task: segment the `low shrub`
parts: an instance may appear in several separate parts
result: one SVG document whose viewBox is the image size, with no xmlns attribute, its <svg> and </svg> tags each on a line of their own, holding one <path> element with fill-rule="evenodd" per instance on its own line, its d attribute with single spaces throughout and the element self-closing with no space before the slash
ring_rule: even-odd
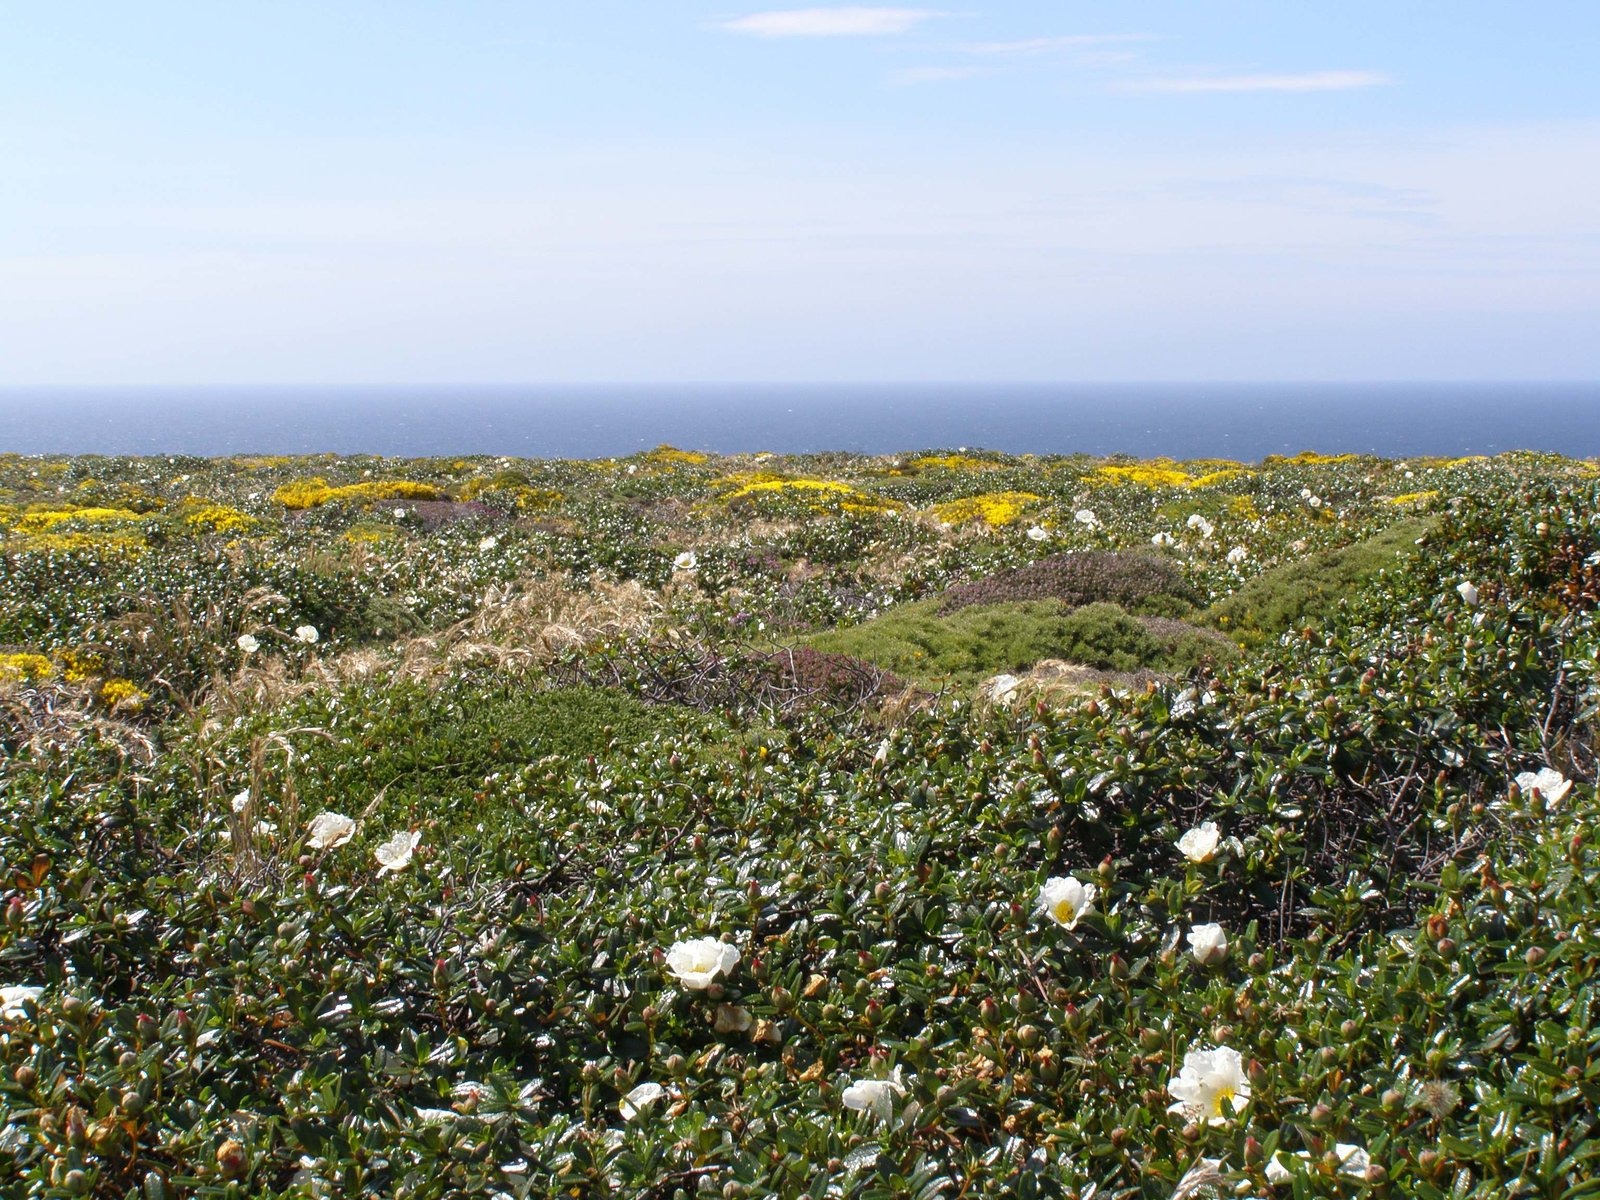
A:
<svg viewBox="0 0 1600 1200">
<path fill-rule="evenodd" d="M 940 610 L 949 613 L 966 607 L 1013 601 L 1055 600 L 1072 607 L 1101 602 L 1113 603 L 1129 611 L 1156 615 L 1181 616 L 1199 599 L 1174 563 L 1148 555 L 1123 552 L 1082 551 L 1055 555 L 1021 567 L 1009 569 L 947 589 L 940 598 Z"/>
<path fill-rule="evenodd" d="M 1138 618 L 1111 604 L 1097 603 L 1070 610 L 1057 601 L 1031 601 L 969 606 L 943 613 L 938 602 L 924 602 L 900 607 L 863 624 L 816 635 L 806 640 L 814 648 L 853 656 L 926 685 L 956 684 L 966 687 L 991 674 L 1022 670 L 1043 659 L 1061 659 L 1102 670 L 1132 672 L 1147 668 L 1166 673 L 1184 673 L 1203 662 L 1229 657 L 1235 650 L 1224 638 L 1168 618 Z"/>
<path fill-rule="evenodd" d="M 1427 521 L 1404 521 L 1360 542 L 1285 563 L 1257 576 L 1206 610 L 1204 622 L 1226 632 L 1242 645 L 1256 645 L 1303 626 L 1322 624 L 1342 602 L 1354 595 L 1381 572 L 1398 566 L 1405 555 L 1414 551 L 1417 539 L 1427 533 Z"/>
</svg>

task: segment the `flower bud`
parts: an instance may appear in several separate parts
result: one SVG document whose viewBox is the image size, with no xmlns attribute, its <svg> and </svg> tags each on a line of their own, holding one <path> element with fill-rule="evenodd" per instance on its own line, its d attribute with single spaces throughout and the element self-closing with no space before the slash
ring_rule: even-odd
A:
<svg viewBox="0 0 1600 1200">
<path fill-rule="evenodd" d="M 20 896 L 12 896 L 7 905 L 5 916 L 5 923 L 12 932 L 18 931 L 22 926 L 24 919 L 24 912 L 23 903 Z"/>
<path fill-rule="evenodd" d="M 1404 1102 L 1405 1096 L 1399 1091 L 1392 1088 L 1384 1091 L 1380 1098 L 1380 1102 L 1385 1110 L 1392 1113 L 1399 1111 Z"/>
<path fill-rule="evenodd" d="M 151 1015 L 141 1012 L 136 1019 L 136 1031 L 141 1040 L 145 1042 L 153 1042 L 159 1037 L 160 1029 L 159 1025 Z"/>
<path fill-rule="evenodd" d="M 1417 1164 L 1420 1170 L 1425 1174 L 1431 1176 L 1437 1173 L 1443 1159 L 1438 1151 L 1430 1148 L 1424 1150 L 1418 1155 Z"/>
<path fill-rule="evenodd" d="M 235 1139 L 230 1138 L 223 1141 L 216 1151 L 216 1162 L 224 1177 L 228 1179 L 236 1179 L 245 1173 L 248 1161 L 243 1145 Z"/>
<path fill-rule="evenodd" d="M 1042 1037 L 1042 1032 L 1037 1026 L 1030 1024 L 1024 1024 L 1016 1032 L 1016 1037 L 1019 1044 L 1027 1048 L 1032 1048 L 1038 1045 Z"/>
<path fill-rule="evenodd" d="M 1266 1082 L 1267 1073 L 1264 1067 L 1258 1059 L 1252 1058 L 1249 1062 L 1247 1068 L 1247 1076 L 1253 1086 L 1260 1086 Z"/>
<path fill-rule="evenodd" d="M 1342 1038 L 1347 1042 L 1355 1038 L 1359 1030 L 1357 1023 L 1353 1020 L 1346 1019 L 1340 1026 L 1340 1033 Z"/>
<path fill-rule="evenodd" d="M 1457 944 L 1453 938 L 1445 937 L 1438 940 L 1437 945 L 1437 949 L 1442 958 L 1448 960 L 1454 958 L 1458 949 Z"/>
<path fill-rule="evenodd" d="M 980 1016 L 984 1023 L 992 1028 L 998 1025 L 1001 1014 L 999 1007 L 992 998 L 986 997 L 979 1004 Z"/>
<path fill-rule="evenodd" d="M 27 1090 L 31 1090 L 37 1082 L 37 1072 L 34 1067 L 25 1063 L 16 1068 L 14 1075 L 14 1079 L 19 1086 Z"/>
<path fill-rule="evenodd" d="M 1252 1135 L 1246 1138 L 1244 1146 L 1244 1160 L 1247 1166 L 1255 1166 L 1260 1165 L 1264 1158 L 1264 1145 Z"/>
<path fill-rule="evenodd" d="M 1160 1031 L 1150 1027 L 1143 1027 L 1140 1032 L 1140 1044 L 1145 1051 L 1152 1052 L 1162 1047 L 1165 1039 Z"/>
<path fill-rule="evenodd" d="M 1122 980 L 1129 977 L 1129 966 L 1125 959 L 1118 953 L 1113 953 L 1110 957 L 1108 965 L 1108 975 L 1114 980 Z"/>
<path fill-rule="evenodd" d="M 1126 1146 L 1130 1138 L 1129 1130 L 1122 1126 L 1117 1126 L 1112 1129 L 1109 1136 L 1110 1141 L 1113 1146 L 1120 1149 Z"/>
<path fill-rule="evenodd" d="M 1334 1114 L 1330 1107 L 1319 1102 L 1310 1109 L 1309 1116 L 1311 1122 L 1316 1125 L 1325 1125 L 1331 1120 Z"/>
<path fill-rule="evenodd" d="M 1541 947 L 1533 946 L 1528 949 L 1524 956 L 1525 962 L 1530 966 L 1537 966 L 1545 959 L 1545 952 Z"/>
</svg>

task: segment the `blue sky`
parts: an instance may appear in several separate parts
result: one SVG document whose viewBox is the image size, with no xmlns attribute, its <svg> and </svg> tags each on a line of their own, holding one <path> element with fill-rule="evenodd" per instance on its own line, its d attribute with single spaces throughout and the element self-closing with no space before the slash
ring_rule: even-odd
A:
<svg viewBox="0 0 1600 1200">
<path fill-rule="evenodd" d="M 1295 2 L 1031 3 L 793 8 L 710 3 L 352 2 L 149 3 L 0 4 L 0 384 L 691 380 L 1600 379 L 1600 3 Z"/>
</svg>

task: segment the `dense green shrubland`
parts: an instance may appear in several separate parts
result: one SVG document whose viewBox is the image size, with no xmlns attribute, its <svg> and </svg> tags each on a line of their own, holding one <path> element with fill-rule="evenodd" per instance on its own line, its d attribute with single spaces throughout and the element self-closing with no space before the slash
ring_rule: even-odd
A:
<svg viewBox="0 0 1600 1200">
<path fill-rule="evenodd" d="M 8 460 L 6 572 L 31 586 L 5 589 L 0 849 L 7 889 L 0 967 L 0 1015 L 0 1188 L 6 1195 L 471 1196 L 1189 1195 L 1582 1196 L 1600 1175 L 1594 723 L 1599 702 L 1600 488 L 1584 465 L 1515 455 L 1484 463 L 1285 462 L 1204 485 L 1103 479 L 1089 460 L 784 460 L 722 464 L 656 455 L 614 464 Z M 795 635 L 863 658 L 922 636 L 963 683 L 1029 656 L 1040 629 L 1080 657 L 1135 655 L 1182 630 L 1105 608 L 1017 602 L 938 612 L 940 593 L 1076 549 L 1146 551 L 1157 534 L 1188 595 L 1249 616 L 1248 651 L 1161 660 L 1162 678 L 1049 707 L 910 697 L 855 658 L 786 650 Z M 173 506 L 172 474 L 189 490 L 253 515 L 262 526 L 108 547 L 21 517 L 86 482 L 132 509 L 137 488 Z M 817 510 L 781 493 L 743 514 L 716 501 L 734 469 L 838 477 L 865 494 L 918 505 L 1023 490 L 1045 505 L 1015 529 L 944 529 L 912 511 Z M 339 488 L 386 475 L 473 497 L 502 516 L 318 505 L 316 539 L 269 502 L 278 485 L 314 475 Z M 1237 1052 L 1239 1107 L 1169 1112 L 1186 1054 L 1215 1047 Z M 708 936 L 740 953 L 705 989 L 682 983 L 668 948 Z M 1340 559 L 1268 578 L 1274 567 L 1377 536 L 1407 504 L 1430 508 L 1427 534 L 1395 530 Z M 1066 877 L 1097 891 L 1071 929 L 1037 908 L 1041 887 Z M 399 640 L 352 619 L 381 595 L 430 635 Z M 314 848 L 307 829 L 326 810 L 355 820 L 348 842 Z"/>
</svg>

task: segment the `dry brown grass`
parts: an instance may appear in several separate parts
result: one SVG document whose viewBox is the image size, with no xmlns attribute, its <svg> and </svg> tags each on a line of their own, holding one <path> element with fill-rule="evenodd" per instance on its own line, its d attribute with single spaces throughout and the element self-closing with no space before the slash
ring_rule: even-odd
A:
<svg viewBox="0 0 1600 1200">
<path fill-rule="evenodd" d="M 153 740 L 136 724 L 107 713 L 96 704 L 90 683 L 73 684 L 43 681 L 29 683 L 0 681 L 0 752 L 45 757 L 62 757 L 90 741 L 111 749 L 127 762 L 143 766 L 154 759 L 156 750 Z"/>
<path fill-rule="evenodd" d="M 660 629 L 672 592 L 656 593 L 635 582 L 613 583 L 597 578 L 578 584 L 563 574 L 489 589 L 475 613 L 439 633 L 405 639 L 386 650 L 358 649 L 314 659 L 298 669 L 282 658 L 263 658 L 230 677 L 213 680 L 207 696 L 210 717 L 222 723 L 245 713 L 278 707 L 316 691 L 337 690 L 387 676 L 421 681 L 442 677 L 471 666 L 518 672 L 537 670 L 565 649 L 616 636 L 641 636 Z"/>
</svg>

